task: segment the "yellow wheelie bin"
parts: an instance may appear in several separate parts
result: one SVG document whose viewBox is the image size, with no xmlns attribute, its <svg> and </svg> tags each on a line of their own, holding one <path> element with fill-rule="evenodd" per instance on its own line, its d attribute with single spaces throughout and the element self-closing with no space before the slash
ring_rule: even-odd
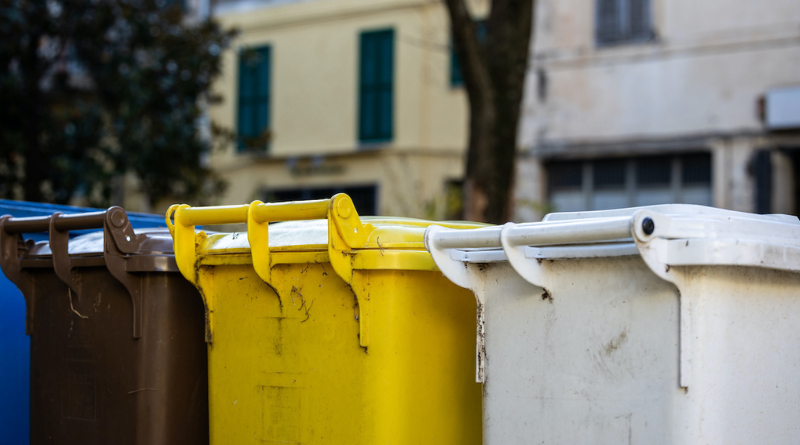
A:
<svg viewBox="0 0 800 445">
<path fill-rule="evenodd" d="M 212 444 L 438 444 L 481 444 L 481 385 L 475 381 L 475 299 L 471 292 L 452 284 L 438 270 L 423 244 L 424 229 L 432 222 L 409 219 L 360 218 L 349 196 L 340 194 L 328 200 L 270 204 L 257 201 L 248 205 L 193 208 L 185 204 L 172 206 L 167 215 L 180 271 L 198 288 L 205 304 L 209 368 L 210 435 Z M 247 223 L 247 233 L 196 233 L 195 226 Z M 473 228 L 475 224 L 455 224 L 450 227 Z"/>
</svg>

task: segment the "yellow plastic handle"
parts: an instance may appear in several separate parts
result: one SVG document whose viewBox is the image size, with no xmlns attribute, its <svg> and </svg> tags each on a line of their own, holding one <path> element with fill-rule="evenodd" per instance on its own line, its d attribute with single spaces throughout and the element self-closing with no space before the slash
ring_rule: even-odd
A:
<svg viewBox="0 0 800 445">
<path fill-rule="evenodd" d="M 318 200 L 282 203 L 259 203 L 253 210 L 256 222 L 273 222 L 318 219 L 326 219 L 331 199 Z M 184 226 L 227 224 L 246 223 L 250 205 L 235 205 L 231 206 L 187 207 L 177 213 L 178 219 L 175 223 Z"/>
<path fill-rule="evenodd" d="M 321 219 L 326 219 L 328 215 L 331 199 L 323 199 L 321 200 L 315 200 L 284 203 L 262 203 L 258 205 L 252 210 L 255 221 L 260 223 L 269 222 Z"/>
<path fill-rule="evenodd" d="M 186 207 L 177 212 L 177 218 L 176 223 L 185 226 L 244 223 L 247 217 L 248 205 L 235 205 L 233 206 Z"/>
<path fill-rule="evenodd" d="M 195 225 L 208 225 L 246 223 L 252 263 L 256 273 L 277 292 L 279 298 L 288 294 L 287 282 L 274 282 L 272 275 L 273 257 L 269 247 L 269 222 L 321 219 L 328 219 L 328 257 L 334 270 L 348 285 L 353 286 L 354 275 L 351 251 L 365 245 L 375 227 L 371 224 L 364 224 L 359 217 L 351 198 L 345 194 L 338 194 L 329 199 L 281 203 L 265 203 L 255 201 L 248 205 L 205 207 L 193 208 L 185 204 L 171 206 L 166 215 L 166 221 L 174 240 L 176 262 L 183 276 L 199 288 L 201 284 L 199 266 L 202 242 L 207 235 L 203 232 L 195 232 Z M 358 300 L 360 330 L 359 335 L 361 346 L 366 347 L 369 341 L 369 299 L 361 295 Z M 214 299 L 205 294 L 204 299 L 207 308 L 206 327 L 206 339 L 210 343 L 213 339 Z"/>
<path fill-rule="evenodd" d="M 272 255 L 269 248 L 269 223 L 281 221 L 319 219 L 327 218 L 331 199 L 321 200 L 284 203 L 263 203 L 257 200 L 250 204 L 247 219 L 247 232 L 254 268 L 259 277 L 274 288 L 272 274 Z"/>
</svg>

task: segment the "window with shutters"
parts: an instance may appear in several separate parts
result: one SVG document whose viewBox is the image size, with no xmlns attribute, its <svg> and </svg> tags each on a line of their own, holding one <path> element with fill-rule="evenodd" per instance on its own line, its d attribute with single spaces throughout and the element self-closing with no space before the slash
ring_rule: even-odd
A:
<svg viewBox="0 0 800 445">
<path fill-rule="evenodd" d="M 387 142 L 393 138 L 393 95 L 394 33 L 392 29 L 360 33 L 359 108 L 359 141 L 367 143 Z"/>
<path fill-rule="evenodd" d="M 595 33 L 597 45 L 602 46 L 624 43 L 641 42 L 652 40 L 654 36 L 651 23 L 650 0 L 596 0 L 596 28 Z"/>
<path fill-rule="evenodd" d="M 239 55 L 239 71 L 237 119 L 237 127 L 238 139 L 237 146 L 239 151 L 266 151 L 270 140 L 270 133 L 269 129 L 270 115 L 270 47 L 266 46 L 255 48 L 248 48 L 241 51 Z"/>
</svg>

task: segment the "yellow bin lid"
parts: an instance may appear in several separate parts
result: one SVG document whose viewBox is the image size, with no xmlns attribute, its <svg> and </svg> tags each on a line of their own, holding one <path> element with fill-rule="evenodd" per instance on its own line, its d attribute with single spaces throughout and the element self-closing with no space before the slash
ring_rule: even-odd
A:
<svg viewBox="0 0 800 445">
<path fill-rule="evenodd" d="M 202 266 L 235 265 L 252 264 L 257 275 L 277 292 L 287 284 L 285 280 L 273 279 L 272 272 L 274 266 L 284 264 L 330 263 L 334 271 L 352 289 L 359 301 L 360 345 L 368 347 L 368 302 L 356 282 L 363 280 L 363 270 L 401 270 L 434 271 L 439 270 L 424 245 L 424 230 L 433 223 L 451 228 L 469 229 L 484 226 L 478 223 L 454 222 L 446 223 L 400 218 L 360 218 L 350 197 L 345 194 L 337 194 L 332 199 L 282 203 L 265 203 L 257 201 L 247 205 L 192 208 L 185 204 L 171 206 L 166 215 L 166 221 L 173 238 L 176 263 L 184 277 L 200 289 Z M 247 233 L 208 233 L 194 230 L 197 225 L 237 224 L 246 223 Z M 207 313 L 207 341 L 211 338 L 210 325 L 213 314 Z"/>
<path fill-rule="evenodd" d="M 231 206 L 194 207 L 184 204 L 171 206 L 167 212 L 166 221 L 173 237 L 176 260 L 181 271 L 188 280 L 197 284 L 197 265 L 227 265 L 252 263 L 258 275 L 267 282 L 271 282 L 271 268 L 278 264 L 330 262 L 337 273 L 350 284 L 353 270 L 373 269 L 438 270 L 423 242 L 425 228 L 433 224 L 453 228 L 468 229 L 480 227 L 485 224 L 465 222 L 435 222 L 409 218 L 359 217 L 350 196 L 338 194 L 330 199 L 281 203 L 264 203 L 257 200 L 250 204 Z M 247 223 L 247 233 L 208 233 L 194 230 L 197 225 L 237 224 Z"/>
</svg>

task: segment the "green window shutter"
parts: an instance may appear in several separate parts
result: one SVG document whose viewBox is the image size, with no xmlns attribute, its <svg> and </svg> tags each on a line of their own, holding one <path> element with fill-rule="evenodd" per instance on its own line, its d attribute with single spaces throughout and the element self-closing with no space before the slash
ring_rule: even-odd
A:
<svg viewBox="0 0 800 445">
<path fill-rule="evenodd" d="M 360 34 L 359 104 L 359 141 L 364 142 L 383 142 L 390 141 L 393 136 L 393 94 L 394 62 L 394 29 L 365 32 Z"/>
<path fill-rule="evenodd" d="M 255 48 L 249 48 L 241 51 L 239 57 L 239 71 L 237 119 L 237 129 L 238 137 L 237 147 L 239 151 L 256 150 L 266 151 L 269 140 L 270 106 L 270 59 L 271 55 L 270 46 Z"/>
</svg>

